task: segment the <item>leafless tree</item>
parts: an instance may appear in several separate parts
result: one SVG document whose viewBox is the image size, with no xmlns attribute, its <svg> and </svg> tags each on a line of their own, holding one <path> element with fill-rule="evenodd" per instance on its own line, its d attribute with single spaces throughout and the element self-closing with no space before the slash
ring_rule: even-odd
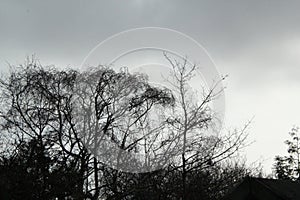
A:
<svg viewBox="0 0 300 200">
<path fill-rule="evenodd" d="M 1 81 L 1 98 L 4 105 L 1 110 L 2 131 L 20 143 L 32 140 L 38 141 L 41 147 L 48 148 L 52 158 L 57 157 L 57 162 L 70 163 L 76 167 L 80 175 L 76 181 L 78 186 L 73 195 L 80 199 L 86 198 L 99 199 L 101 189 L 106 186 L 101 184 L 101 170 L 106 164 L 110 164 L 108 158 L 109 153 L 116 153 L 111 150 L 117 150 L 116 158 L 111 158 L 112 162 L 123 160 L 123 165 L 136 163 L 124 159 L 119 152 L 129 151 L 137 147 L 137 142 L 144 138 L 139 132 L 142 128 L 140 124 L 147 117 L 147 113 L 157 104 L 162 105 L 172 104 L 173 99 L 171 93 L 166 89 L 160 89 L 152 87 L 147 83 L 146 77 L 138 74 L 132 75 L 125 71 L 119 73 L 104 67 L 99 67 L 86 72 L 80 72 L 72 70 L 59 71 L 53 67 L 44 68 L 35 60 L 28 60 L 26 64 L 12 69 L 9 77 Z M 105 139 L 109 139 L 109 144 L 112 149 L 105 148 L 99 151 L 105 144 Z M 46 171 L 43 178 L 44 182 L 42 185 L 46 185 Z"/>
<path fill-rule="evenodd" d="M 245 140 L 247 136 L 245 131 L 248 125 L 248 123 L 242 130 L 227 134 L 221 134 L 213 131 L 220 131 L 216 129 L 212 127 L 220 127 L 220 119 L 217 118 L 212 107 L 212 103 L 221 93 L 224 88 L 218 89 L 217 85 L 223 81 L 225 77 L 220 80 L 217 80 L 214 85 L 210 88 L 205 89 L 205 86 L 203 86 L 200 94 L 189 85 L 190 81 L 195 75 L 198 69 L 198 66 L 194 64 L 190 64 L 186 58 L 179 59 L 173 58 L 166 54 L 164 54 L 172 68 L 172 72 L 168 79 L 175 97 L 175 105 L 172 113 L 168 120 L 173 137 L 173 141 L 176 141 L 177 148 L 180 147 L 181 151 L 181 160 L 175 164 L 177 168 L 182 168 L 182 199 L 186 199 L 186 193 L 187 175 L 193 171 L 198 170 L 202 170 L 213 165 L 214 164 L 230 157 L 245 145 Z"/>
</svg>

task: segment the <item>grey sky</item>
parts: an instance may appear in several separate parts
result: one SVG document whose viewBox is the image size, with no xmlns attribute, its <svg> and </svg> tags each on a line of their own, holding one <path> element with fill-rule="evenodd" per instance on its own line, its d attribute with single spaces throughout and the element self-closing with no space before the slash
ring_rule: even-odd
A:
<svg viewBox="0 0 300 200">
<path fill-rule="evenodd" d="M 212 0 L 202 1 L 156 0 L 98 1 L 78 1 L 74 0 L 64 1 L 8 1 L 0 0 L 0 59 L 1 69 L 4 70 L 7 66 L 6 62 L 14 64 L 23 62 L 25 57 L 35 53 L 42 63 L 66 66 L 79 66 L 89 51 L 100 42 L 110 36 L 124 30 L 147 26 L 153 26 L 169 28 L 185 33 L 192 37 L 204 46 L 213 58 L 219 69 L 221 74 L 230 74 L 226 83 L 227 127 L 238 127 L 254 116 L 254 120 L 250 130 L 250 139 L 257 141 L 246 150 L 250 162 L 254 161 L 263 156 L 265 167 L 269 171 L 275 155 L 284 153 L 285 148 L 283 141 L 288 137 L 287 133 L 293 125 L 300 125 L 299 113 L 300 115 L 300 90 L 300 66 L 300 1 L 264 0 L 252 0 L 246 1 L 236 0 L 216 1 Z"/>
</svg>

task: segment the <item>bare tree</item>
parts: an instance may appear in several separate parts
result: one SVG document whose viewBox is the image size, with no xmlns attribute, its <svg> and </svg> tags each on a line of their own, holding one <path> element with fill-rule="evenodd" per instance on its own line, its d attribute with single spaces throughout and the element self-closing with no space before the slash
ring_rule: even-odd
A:
<svg viewBox="0 0 300 200">
<path fill-rule="evenodd" d="M 122 72 L 117 73 L 110 69 L 103 67 L 89 71 L 78 76 L 75 92 L 77 98 L 74 102 L 77 109 L 74 114 L 75 126 L 84 144 L 94 154 L 94 171 L 97 166 L 96 161 L 119 170 L 134 172 L 144 167 L 143 162 L 137 159 L 132 151 L 139 151 L 140 142 L 150 135 L 154 130 L 161 129 L 159 124 L 149 132 L 144 132 L 146 122 L 149 116 L 149 112 L 157 105 L 163 106 L 172 105 L 173 97 L 169 90 L 156 88 L 149 85 L 145 76 L 140 74 L 132 75 L 128 73 L 125 68 Z M 114 170 L 113 174 L 112 189 L 118 194 L 117 184 L 119 172 Z M 91 181 L 95 184 L 95 188 L 99 188 L 98 183 L 100 179 L 98 173 L 93 171 L 94 176 Z"/>
<path fill-rule="evenodd" d="M 215 116 L 211 103 L 217 98 L 223 89 L 222 87 L 219 91 L 217 86 L 225 79 L 216 81 L 212 87 L 205 90 L 204 86 L 201 94 L 197 94 L 189 85 L 190 80 L 194 77 L 198 68 L 197 65 L 190 64 L 186 58 L 180 59 L 172 58 L 166 54 L 164 54 L 166 58 L 169 62 L 172 68 L 172 72 L 168 81 L 172 87 L 174 93 L 176 105 L 174 107 L 172 114 L 168 120 L 170 126 L 169 126 L 177 146 L 180 146 L 181 152 L 181 161 L 174 165 L 182 169 L 182 199 L 186 199 L 186 189 L 188 172 L 189 173 L 196 170 L 202 170 L 233 155 L 238 150 L 243 147 L 246 137 L 245 130 L 248 125 L 247 125 L 239 132 L 236 131 L 232 134 L 228 134 L 220 136 L 218 133 L 214 133 L 213 131 L 219 131 L 212 128 L 220 122 Z"/>
<path fill-rule="evenodd" d="M 52 158 L 56 158 L 59 163 L 69 163 L 74 166 L 80 175 L 76 181 L 78 186 L 73 195 L 80 199 L 87 198 L 96 199 L 101 195 L 101 189 L 106 186 L 102 184 L 101 171 L 107 163 L 108 153 L 115 153 L 106 148 L 98 154 L 98 148 L 103 148 L 105 139 L 109 139 L 110 144 L 117 150 L 117 159 L 111 158 L 112 163 L 123 159 L 124 165 L 129 163 L 136 164 L 130 160 L 124 160 L 119 152 L 132 150 L 137 147 L 137 142 L 144 137 L 138 132 L 142 128 L 139 122 L 145 120 L 147 114 L 155 104 L 164 105 L 171 104 L 173 100 L 171 93 L 165 89 L 163 90 L 149 86 L 145 77 L 137 74 L 132 75 L 125 71 L 118 73 L 110 69 L 103 67 L 96 68 L 88 72 L 79 72 L 72 70 L 59 71 L 53 67 L 44 68 L 36 60 L 28 60 L 25 65 L 14 68 L 7 79 L 1 80 L 1 100 L 5 103 L 1 110 L 2 131 L 20 143 L 32 140 L 38 141 L 40 147 L 46 148 Z M 42 173 L 44 182 L 40 183 L 46 187 L 47 183 L 46 171 Z M 41 154 L 46 152 L 41 150 Z"/>
</svg>

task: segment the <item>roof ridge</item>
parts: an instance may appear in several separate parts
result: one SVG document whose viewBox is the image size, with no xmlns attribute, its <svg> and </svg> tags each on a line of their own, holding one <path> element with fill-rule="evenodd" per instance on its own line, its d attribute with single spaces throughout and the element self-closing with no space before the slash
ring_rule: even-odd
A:
<svg viewBox="0 0 300 200">
<path fill-rule="evenodd" d="M 283 196 L 279 194 L 275 191 L 274 190 L 273 188 L 264 183 L 260 180 L 257 179 L 264 179 L 266 178 L 251 178 L 250 176 L 250 179 L 254 179 L 254 181 L 255 181 L 262 185 L 266 188 L 271 192 L 281 199 L 283 200 L 287 200 L 289 199 L 285 199 L 289 197 Z M 267 180 L 275 180 L 277 179 L 265 179 Z"/>
</svg>

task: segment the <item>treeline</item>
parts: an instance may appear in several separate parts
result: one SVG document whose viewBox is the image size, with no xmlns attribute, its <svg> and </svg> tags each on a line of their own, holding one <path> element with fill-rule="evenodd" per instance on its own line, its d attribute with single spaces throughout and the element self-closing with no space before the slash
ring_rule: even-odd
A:
<svg viewBox="0 0 300 200">
<path fill-rule="evenodd" d="M 172 73 L 169 78 L 170 88 L 152 86 L 144 74 L 130 74 L 125 68 L 118 72 L 106 67 L 91 68 L 85 71 L 59 70 L 54 67 L 44 67 L 34 60 L 29 60 L 23 65 L 11 68 L 10 74 L 0 81 L 1 95 L 1 123 L 0 192 L 0 199 L 196 199 L 220 199 L 226 192 L 247 175 L 258 174 L 259 170 L 247 168 L 237 157 L 239 150 L 244 147 L 247 134 L 244 128 L 227 133 L 207 134 L 208 130 L 215 126 L 218 122 L 210 105 L 220 92 L 213 87 L 197 98 L 188 84 L 196 70 L 196 66 L 189 66 L 186 61 L 179 62 L 166 56 L 172 68 Z"/>
</svg>

